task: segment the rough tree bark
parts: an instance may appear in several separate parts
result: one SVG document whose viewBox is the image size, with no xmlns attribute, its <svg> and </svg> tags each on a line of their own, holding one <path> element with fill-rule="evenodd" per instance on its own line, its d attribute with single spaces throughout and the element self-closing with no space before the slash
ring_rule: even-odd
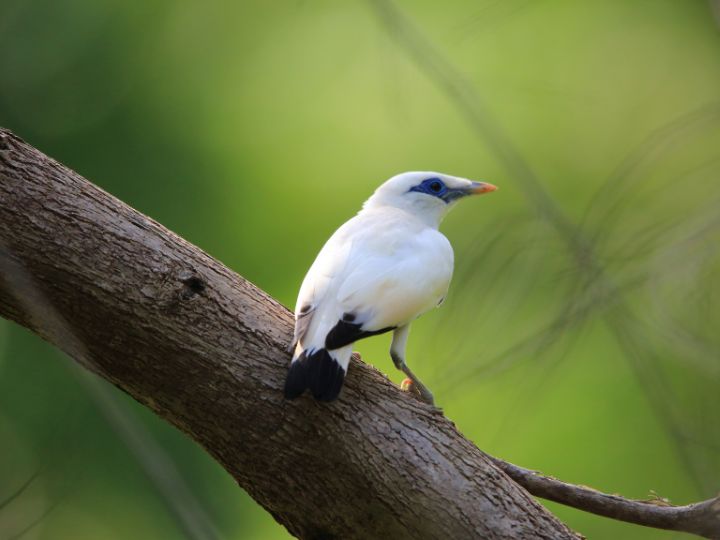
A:
<svg viewBox="0 0 720 540">
<path fill-rule="evenodd" d="M 528 538 L 573 539 L 578 537 L 496 467 L 442 415 L 399 390 L 374 368 L 354 360 L 341 400 L 325 405 L 305 397 L 289 403 L 282 398 L 282 387 L 289 357 L 286 349 L 292 334 L 292 317 L 286 308 L 208 255 L 34 149 L 6 130 L 0 130 L 0 314 L 32 330 L 138 400 L 200 443 L 230 473 L 247 492 L 293 534 L 302 538 Z M 50 313 L 58 313 L 64 321 L 60 326 Z"/>
</svg>

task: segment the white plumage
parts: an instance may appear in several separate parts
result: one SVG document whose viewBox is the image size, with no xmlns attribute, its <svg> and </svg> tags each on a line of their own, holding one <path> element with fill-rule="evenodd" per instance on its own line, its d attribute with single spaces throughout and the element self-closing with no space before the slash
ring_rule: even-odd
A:
<svg viewBox="0 0 720 540">
<path fill-rule="evenodd" d="M 293 358 L 286 383 L 285 396 L 295 398 L 309 387 L 316 399 L 331 401 L 339 395 L 355 341 L 394 329 L 391 355 L 396 366 L 408 375 L 423 398 L 432 403 L 432 395 L 407 367 L 405 360 L 405 347 L 410 323 L 421 314 L 440 304 L 446 295 L 453 271 L 453 251 L 448 239 L 437 230 L 441 220 L 456 201 L 466 195 L 494 191 L 494 186 L 433 172 L 410 172 L 395 176 L 378 188 L 358 214 L 340 227 L 325 244 L 307 274 L 300 289 L 295 312 L 296 322 Z"/>
</svg>

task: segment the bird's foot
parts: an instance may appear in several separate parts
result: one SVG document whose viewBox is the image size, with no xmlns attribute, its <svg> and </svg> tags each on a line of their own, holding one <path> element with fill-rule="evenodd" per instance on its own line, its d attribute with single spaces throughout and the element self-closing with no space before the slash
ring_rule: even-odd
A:
<svg viewBox="0 0 720 540">
<path fill-rule="evenodd" d="M 417 396 L 421 396 L 420 395 L 415 386 L 411 378 L 406 378 L 400 383 L 400 388 L 402 391 L 409 392 L 416 394 Z"/>
<path fill-rule="evenodd" d="M 400 389 L 410 393 L 422 401 L 434 407 L 435 407 L 434 399 L 433 395 L 425 386 L 411 378 L 405 378 L 400 385 Z"/>
</svg>

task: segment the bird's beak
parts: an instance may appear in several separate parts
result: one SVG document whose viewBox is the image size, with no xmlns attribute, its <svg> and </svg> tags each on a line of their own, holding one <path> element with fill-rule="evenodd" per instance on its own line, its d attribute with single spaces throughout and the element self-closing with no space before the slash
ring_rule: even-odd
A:
<svg viewBox="0 0 720 540">
<path fill-rule="evenodd" d="M 495 191 L 498 188 L 494 185 L 489 183 L 481 182 L 475 182 L 473 181 L 471 185 L 467 190 L 467 193 L 472 195 L 483 194 Z"/>
</svg>

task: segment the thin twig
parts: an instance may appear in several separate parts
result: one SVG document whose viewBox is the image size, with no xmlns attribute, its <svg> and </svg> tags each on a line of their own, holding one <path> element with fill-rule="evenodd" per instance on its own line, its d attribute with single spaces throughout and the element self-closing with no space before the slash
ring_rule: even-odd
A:
<svg viewBox="0 0 720 540">
<path fill-rule="evenodd" d="M 720 496 L 700 502 L 682 506 L 670 505 L 662 499 L 645 501 L 629 499 L 616 495 L 603 493 L 588 487 L 569 483 L 507 462 L 495 457 L 490 457 L 494 464 L 533 495 L 595 514 L 640 525 L 661 529 L 686 532 L 712 539 L 720 539 Z"/>
</svg>

